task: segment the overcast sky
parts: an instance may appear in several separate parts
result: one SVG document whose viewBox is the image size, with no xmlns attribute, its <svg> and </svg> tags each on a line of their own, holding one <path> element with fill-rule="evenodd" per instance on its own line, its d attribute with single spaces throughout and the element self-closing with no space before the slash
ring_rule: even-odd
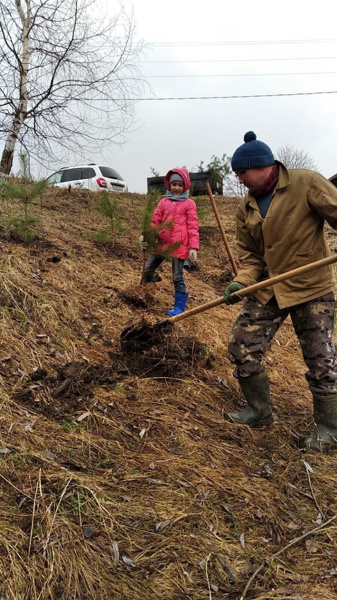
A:
<svg viewBox="0 0 337 600">
<path fill-rule="evenodd" d="M 155 99 L 137 102 L 135 131 L 128 134 L 128 142 L 121 148 L 113 147 L 102 156 L 125 177 L 130 191 L 146 192 L 146 179 L 151 176 L 151 167 L 163 174 L 171 167 L 186 165 L 191 171 L 203 160 L 206 164 L 213 155 L 231 154 L 242 142 L 246 130 L 252 130 L 275 151 L 280 147 L 290 145 L 309 154 L 322 174 L 329 177 L 337 172 L 337 110 L 337 94 L 320 92 L 337 92 L 337 41 L 334 2 L 325 0 L 315 4 L 300 0 L 285 0 L 277 4 L 266 0 L 231 2 L 212 0 L 202 3 L 189 0 L 172 0 L 164 4 L 155 0 L 132 0 L 137 34 L 147 45 L 140 66 L 143 77 L 147 78 L 153 90 L 145 91 L 143 97 Z M 193 98 L 210 96 L 224 97 L 219 99 L 158 100 L 162 98 Z"/>
<path fill-rule="evenodd" d="M 137 38 L 143 40 L 145 48 L 139 62 L 140 72 L 149 85 L 135 105 L 135 121 L 123 147 L 112 145 L 96 155 L 91 154 L 88 160 L 113 167 L 124 177 L 131 192 L 147 192 L 147 178 L 152 176 L 151 168 L 163 175 L 172 167 L 185 166 L 192 172 L 202 160 L 206 165 L 213 156 L 232 155 L 236 148 L 243 143 L 244 132 L 251 130 L 274 151 L 287 145 L 308 153 L 320 172 L 328 178 L 337 173 L 337 92 L 337 45 L 335 1 L 323 0 L 315 4 L 300 0 L 286 0 L 276 3 L 265 0 L 230 2 L 222 0 L 208 0 L 202 3 L 194 0 L 171 0 L 167 4 L 156 0 L 123 0 L 129 12 L 133 11 Z M 33 175 L 42 177 L 72 161 L 66 155 L 63 162 L 47 173 L 35 164 Z M 113 15 L 118 0 L 100 0 Z"/>
</svg>

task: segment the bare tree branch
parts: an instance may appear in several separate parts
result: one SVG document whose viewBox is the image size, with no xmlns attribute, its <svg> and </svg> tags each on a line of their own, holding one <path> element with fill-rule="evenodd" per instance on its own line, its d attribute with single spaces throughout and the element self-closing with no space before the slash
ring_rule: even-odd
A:
<svg viewBox="0 0 337 600">
<path fill-rule="evenodd" d="M 281 162 L 288 168 L 301 169 L 306 169 L 317 170 L 317 167 L 308 152 L 294 148 L 292 145 L 286 145 L 279 148 L 276 153 L 276 158 Z"/>
<path fill-rule="evenodd" d="M 248 191 L 244 185 L 240 183 L 239 179 L 236 177 L 235 173 L 231 173 L 224 181 L 224 188 L 223 192 L 224 196 L 232 197 L 236 197 L 240 198 L 245 196 Z"/>
<path fill-rule="evenodd" d="M 0 0 L 0 133 L 6 139 L 1 161 L 1 169 L 8 174 L 12 167 L 15 149 L 18 144 L 40 163 L 46 166 L 63 154 L 65 149 L 80 157 L 114 143 L 123 143 L 124 135 L 133 123 L 135 102 L 142 92 L 146 84 L 139 71 L 136 63 L 143 48 L 142 42 L 135 42 L 135 31 L 133 17 L 127 14 L 122 3 L 111 0 L 116 9 L 113 18 L 104 13 L 99 0 L 6 0 L 6 7 Z"/>
</svg>

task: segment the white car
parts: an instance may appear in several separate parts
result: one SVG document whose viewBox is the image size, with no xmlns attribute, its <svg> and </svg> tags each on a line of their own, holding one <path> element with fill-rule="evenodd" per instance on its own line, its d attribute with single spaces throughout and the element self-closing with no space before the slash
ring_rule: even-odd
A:
<svg viewBox="0 0 337 600">
<path fill-rule="evenodd" d="M 70 187 L 86 189 L 93 191 L 101 191 L 122 192 L 127 191 L 127 187 L 126 183 L 116 170 L 109 167 L 91 164 L 72 167 L 64 167 L 46 178 L 47 184 L 66 188 Z"/>
</svg>

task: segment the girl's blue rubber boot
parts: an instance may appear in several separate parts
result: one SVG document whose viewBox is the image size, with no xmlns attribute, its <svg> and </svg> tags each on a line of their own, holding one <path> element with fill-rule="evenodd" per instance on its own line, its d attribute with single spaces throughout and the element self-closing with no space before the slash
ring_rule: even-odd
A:
<svg viewBox="0 0 337 600">
<path fill-rule="evenodd" d="M 179 314 L 184 312 L 188 298 L 188 294 L 186 293 L 176 293 L 175 296 L 175 304 L 173 309 L 167 311 L 166 314 L 170 316 L 175 316 Z"/>
</svg>

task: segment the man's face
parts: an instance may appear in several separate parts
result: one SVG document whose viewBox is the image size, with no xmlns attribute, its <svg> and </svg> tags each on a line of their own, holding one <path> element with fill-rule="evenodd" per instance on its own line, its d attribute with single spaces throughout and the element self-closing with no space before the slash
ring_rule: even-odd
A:
<svg viewBox="0 0 337 600">
<path fill-rule="evenodd" d="M 263 185 L 268 178 L 273 167 L 269 166 L 267 167 L 255 168 L 243 169 L 239 169 L 235 170 L 235 174 L 238 179 L 240 183 L 244 184 L 249 190 L 249 191 L 253 192 Z"/>
</svg>

